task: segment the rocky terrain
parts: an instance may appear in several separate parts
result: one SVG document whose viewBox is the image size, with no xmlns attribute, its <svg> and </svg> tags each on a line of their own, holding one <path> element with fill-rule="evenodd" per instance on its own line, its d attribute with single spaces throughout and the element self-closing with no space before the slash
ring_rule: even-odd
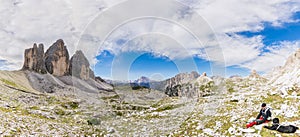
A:
<svg viewBox="0 0 300 137">
<path fill-rule="evenodd" d="M 190 73 L 181 73 L 176 75 L 176 76 L 166 80 L 165 91 L 166 94 L 170 96 L 178 96 L 183 97 L 181 96 L 190 97 L 201 97 L 206 96 L 212 94 L 212 93 L 214 89 L 212 88 L 216 88 L 214 81 L 211 78 L 207 77 L 206 73 L 204 73 L 200 76 L 198 73 L 194 71 L 189 74 Z"/>
<path fill-rule="evenodd" d="M 208 77 L 204 72 L 201 76 L 196 72 L 178 74 L 172 78 L 159 82 L 150 81 L 150 90 L 144 88 L 133 90 L 130 84 L 119 84 L 112 86 L 100 77 L 96 77 L 82 51 L 77 51 L 70 59 L 67 47 L 62 40 L 58 40 L 44 53 L 43 44 L 34 44 L 32 48 L 25 50 L 23 69 L 19 71 L 0 71 L 0 136 L 172 136 L 210 136 L 214 137 L 237 136 L 262 137 L 295 137 L 300 136 L 299 130 L 296 134 L 285 134 L 264 129 L 262 125 L 251 127 L 256 131 L 252 133 L 244 133 L 243 129 L 248 121 L 256 117 L 259 111 L 261 102 L 266 102 L 268 106 L 272 108 L 273 118 L 278 117 L 282 124 L 292 124 L 300 127 L 300 90 L 299 79 L 300 49 L 289 57 L 285 65 L 264 76 L 260 76 L 255 70 L 248 77 L 240 77 L 236 76 L 230 78 Z M 135 83 L 147 83 L 150 79 L 142 78 Z"/>
</svg>

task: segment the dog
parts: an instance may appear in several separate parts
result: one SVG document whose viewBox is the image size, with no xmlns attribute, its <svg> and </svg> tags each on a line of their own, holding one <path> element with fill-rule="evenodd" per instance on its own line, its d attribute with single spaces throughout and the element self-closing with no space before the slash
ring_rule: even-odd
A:
<svg viewBox="0 0 300 137">
<path fill-rule="evenodd" d="M 274 118 L 273 121 L 273 122 L 272 126 L 265 126 L 263 127 L 271 130 L 275 130 L 282 133 L 295 133 L 299 128 L 293 125 L 284 126 L 279 124 L 279 120 L 278 118 Z"/>
</svg>

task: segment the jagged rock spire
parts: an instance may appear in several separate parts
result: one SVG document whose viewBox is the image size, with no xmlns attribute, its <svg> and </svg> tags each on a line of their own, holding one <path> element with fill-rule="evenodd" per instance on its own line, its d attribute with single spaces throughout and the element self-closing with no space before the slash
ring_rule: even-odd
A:
<svg viewBox="0 0 300 137">
<path fill-rule="evenodd" d="M 36 71 L 36 72 L 44 74 L 47 73 L 46 66 L 45 68 L 44 53 L 44 48 L 43 44 L 39 44 L 39 46 L 38 47 L 36 43 L 34 43 L 33 48 L 26 49 L 24 55 L 24 64 L 22 70 L 29 70 Z"/>
<path fill-rule="evenodd" d="M 53 75 L 58 76 L 68 75 L 69 73 L 69 54 L 67 48 L 64 44 L 63 40 L 61 39 L 59 39 L 49 47 L 45 54 L 45 65 L 48 72 Z"/>
<path fill-rule="evenodd" d="M 70 64 L 69 71 L 71 75 L 85 80 L 90 78 L 94 79 L 95 78 L 94 73 L 90 68 L 90 65 L 87 59 L 81 50 L 78 50 L 72 57 L 70 61 Z"/>
<path fill-rule="evenodd" d="M 33 48 L 30 48 L 25 50 L 24 59 L 24 64 L 22 70 L 28 70 L 33 71 L 44 74 L 48 72 L 49 73 L 55 76 L 59 76 L 72 75 L 79 78 L 86 80 L 90 78 L 95 79 L 95 77 L 94 72 L 90 69 L 90 65 L 87 59 L 81 50 L 77 51 L 76 52 L 72 57 L 70 61 L 69 58 L 69 52 L 62 39 L 59 39 L 49 47 L 45 54 L 44 52 L 44 48 L 43 44 L 39 44 L 39 46 L 36 44 L 33 45 Z"/>
</svg>

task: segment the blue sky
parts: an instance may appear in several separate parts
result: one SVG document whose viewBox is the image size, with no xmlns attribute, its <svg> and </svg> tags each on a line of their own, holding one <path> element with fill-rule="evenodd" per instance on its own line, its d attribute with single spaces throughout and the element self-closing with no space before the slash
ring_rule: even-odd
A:
<svg viewBox="0 0 300 137">
<path fill-rule="evenodd" d="M 209 61 L 195 56 L 192 58 L 197 68 L 190 68 L 188 67 L 181 71 L 179 71 L 176 65 L 172 60 L 165 56 L 161 57 L 157 57 L 150 52 L 145 52 L 140 55 L 131 65 L 129 72 L 129 79 L 133 80 L 138 78 L 142 76 L 146 76 L 150 78 L 157 79 L 164 79 L 169 78 L 179 73 L 186 72 L 196 71 L 201 74 L 201 73 L 205 72 L 209 75 L 213 75 L 211 71 L 211 62 Z M 261 36 L 263 37 L 262 42 L 265 46 L 261 49 L 264 51 L 260 53 L 263 54 L 271 51 L 267 48 L 271 46 L 279 47 L 281 46 L 276 44 L 283 41 L 296 41 L 300 40 L 300 21 L 295 21 L 297 22 L 284 23 L 280 26 L 273 26 L 269 23 L 264 23 L 262 30 L 256 32 L 250 31 L 237 32 L 236 34 L 247 37 Z M 96 57 L 101 61 L 96 64 L 95 70 L 96 74 L 104 77 L 111 78 L 111 73 L 112 63 L 114 59 L 114 55 L 106 50 Z M 226 66 L 226 78 L 233 75 L 248 76 L 252 69 L 242 67 L 237 65 Z M 295 20 L 300 20 L 300 12 L 296 12 L 292 18 Z M 116 41 L 119 45 L 124 44 L 125 40 L 121 39 Z M 259 74 L 263 74 L 266 72 L 260 71 Z"/>
<path fill-rule="evenodd" d="M 210 68 L 210 64 L 209 62 L 199 58 L 194 57 L 193 59 L 195 63 L 196 69 L 192 68 L 187 65 L 183 65 L 183 66 L 187 66 L 180 71 L 175 63 L 167 57 L 157 57 L 151 53 L 143 53 L 134 60 L 129 69 L 129 73 L 128 75 L 130 80 L 133 80 L 138 78 L 141 76 L 146 76 L 153 79 L 157 80 L 161 80 L 169 78 L 179 73 L 184 72 L 198 71 L 199 72 L 206 72 L 211 75 Z M 103 51 L 103 53 L 98 56 L 97 55 L 97 59 L 101 61 L 96 64 L 95 69 L 96 74 L 97 74 L 104 77 L 111 77 L 112 70 L 112 66 L 114 59 L 114 55 L 113 55 L 107 51 Z M 176 60 L 176 62 L 180 62 L 184 63 L 188 61 L 184 60 Z"/>
<path fill-rule="evenodd" d="M 283 23 L 283 25 L 281 26 L 273 26 L 269 23 L 264 23 L 264 29 L 258 32 L 252 32 L 248 31 L 240 32 L 238 34 L 250 37 L 257 35 L 261 35 L 264 37 L 263 42 L 266 45 L 271 45 L 280 41 L 291 41 L 300 40 L 300 25 L 299 21 L 295 22 L 289 23 Z M 298 13 L 294 13 L 293 17 L 292 17 L 294 20 L 300 20 L 300 12 L 296 12 Z"/>
<path fill-rule="evenodd" d="M 210 76 L 225 72 L 223 76 L 239 75 L 247 76 L 251 70 L 256 70 L 262 74 L 269 72 L 273 67 L 284 65 L 285 60 L 300 47 L 300 0 L 278 0 L 274 1 L 266 0 L 257 1 L 217 0 L 212 1 L 208 0 L 130 0 L 74 0 L 71 4 L 68 0 L 54 1 L 47 1 L 29 0 L 16 2 L 3 0 L 0 6 L 0 18 L 5 19 L 0 21 L 0 70 L 19 70 L 23 64 L 23 54 L 25 49 L 32 47 L 33 43 L 43 43 L 46 49 L 59 38 L 64 40 L 71 55 L 78 50 L 82 50 L 89 61 L 96 74 L 104 78 L 113 79 L 132 80 L 141 76 L 145 76 L 156 79 L 165 79 L 182 72 L 198 71 L 201 75 L 204 71 Z"/>
</svg>

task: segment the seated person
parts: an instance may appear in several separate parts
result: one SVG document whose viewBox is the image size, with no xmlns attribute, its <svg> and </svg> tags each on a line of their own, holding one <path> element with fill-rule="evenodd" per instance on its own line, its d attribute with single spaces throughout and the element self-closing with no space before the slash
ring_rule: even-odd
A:
<svg viewBox="0 0 300 137">
<path fill-rule="evenodd" d="M 251 122 L 246 125 L 247 128 L 252 127 L 252 126 L 261 124 L 269 121 L 270 119 L 271 121 L 271 113 L 270 108 L 266 106 L 266 103 L 262 103 L 260 112 L 259 113 L 256 119 L 257 120 L 255 120 Z"/>
</svg>

